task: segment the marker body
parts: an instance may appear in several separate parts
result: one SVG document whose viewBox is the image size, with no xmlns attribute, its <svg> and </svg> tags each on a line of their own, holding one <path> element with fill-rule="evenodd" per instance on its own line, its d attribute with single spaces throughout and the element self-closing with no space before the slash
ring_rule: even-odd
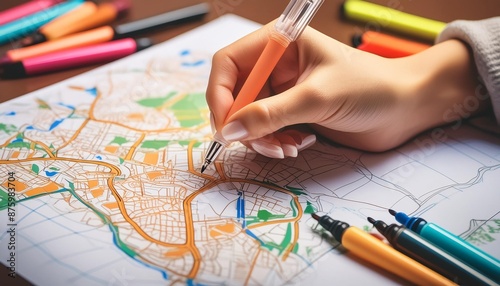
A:
<svg viewBox="0 0 500 286">
<path fill-rule="evenodd" d="M 328 231 L 349 251 L 359 257 L 369 262 L 401 277 L 417 285 L 456 285 L 456 284 L 430 269 L 396 250 L 374 237 L 358 228 L 350 226 L 346 223 L 334 220 L 327 216 L 323 216 L 318 219 L 319 224 Z"/>
<path fill-rule="evenodd" d="M 427 40 L 433 41 L 444 28 L 446 23 L 413 15 L 394 9 L 372 3 L 366 1 L 352 0 L 346 0 L 343 5 L 343 11 L 346 17 L 355 20 L 379 25 L 377 26 L 383 29 L 385 28 L 396 31 Z"/>
<path fill-rule="evenodd" d="M 35 31 L 42 26 L 47 23 L 56 18 L 76 8 L 81 5 L 83 0 L 71 0 L 54 6 L 26 17 L 17 20 L 9 23 L 0 27 L 0 44 L 25 36 Z"/>
<path fill-rule="evenodd" d="M 284 37 L 277 33 L 274 33 L 269 39 L 264 49 L 243 85 L 226 117 L 226 120 L 237 111 L 254 101 L 265 84 L 271 73 L 285 51 L 290 42 Z"/>
<path fill-rule="evenodd" d="M 91 17 L 97 10 L 97 5 L 92 2 L 84 2 L 83 4 L 71 11 L 55 19 L 41 27 L 39 31 L 49 40 L 55 39 L 69 34 L 72 26 L 77 23 Z"/>
<path fill-rule="evenodd" d="M 116 33 L 117 38 L 124 37 L 132 37 L 142 33 L 147 32 L 164 27 L 168 25 L 178 24 L 181 23 L 202 17 L 209 12 L 210 5 L 206 3 L 203 3 L 191 6 L 168 12 L 147 18 L 136 21 L 115 26 L 114 28 Z"/>
<path fill-rule="evenodd" d="M 118 0 L 114 2 L 107 2 L 96 5 L 91 2 L 87 2 L 88 6 L 85 10 L 75 9 L 81 11 L 73 11 L 43 26 L 40 30 L 21 41 L 24 46 L 28 46 L 44 42 L 48 40 L 54 40 L 76 33 L 99 27 L 108 24 L 118 17 L 119 13 L 129 8 L 128 1 Z M 65 17 L 70 14 L 76 15 L 74 17 Z"/>
<path fill-rule="evenodd" d="M 97 10 L 93 15 L 93 16 L 72 26 L 69 32 L 73 33 L 86 30 L 91 29 L 102 26 L 102 25 L 106 25 L 110 23 L 118 17 L 118 16 L 123 10 L 119 9 L 127 9 L 129 8 L 124 6 L 120 8 L 115 5 L 116 4 L 110 3 L 102 3 L 98 5 Z"/>
<path fill-rule="evenodd" d="M 23 61 L 4 65 L 2 68 L 2 76 L 6 78 L 16 78 L 34 75 L 71 68 L 81 66 L 111 61 L 124 57 L 142 49 L 149 47 L 152 43 L 147 39 L 142 39 L 136 40 L 128 38 L 105 43 L 58 52 L 51 53 L 37 57 L 27 59 Z"/>
<path fill-rule="evenodd" d="M 424 219 L 416 217 L 409 217 L 403 213 L 399 212 L 395 214 L 396 220 L 429 241 L 477 270 L 492 279 L 497 283 L 500 284 L 500 261 L 478 248 L 457 236 L 454 235 L 446 230 L 435 224 L 426 222 Z"/>
<path fill-rule="evenodd" d="M 114 33 L 113 29 L 109 26 L 102 27 L 83 32 L 78 33 L 59 39 L 42 43 L 27 47 L 7 51 L 6 55 L 11 62 L 18 61 L 54 52 L 101 43 L 109 41 L 113 39 Z"/>
<path fill-rule="evenodd" d="M 388 225 L 381 221 L 374 221 L 372 222 L 379 232 L 386 237 L 390 244 L 396 249 L 453 281 L 462 285 L 495 285 L 496 283 L 484 275 L 460 260 L 409 230 L 402 226 L 394 224 Z"/>
<path fill-rule="evenodd" d="M 392 36 L 389 35 L 371 31 L 367 31 L 359 37 L 359 43 L 355 45 L 358 49 L 372 53 L 383 57 L 390 58 L 396 58 L 403 57 L 415 54 L 420 52 L 430 47 L 429 45 Z"/>
<path fill-rule="evenodd" d="M 61 1 L 59 0 L 38 0 L 36 1 L 30 1 L 26 3 L 17 6 L 0 12 L 0 25 L 3 25 L 7 23 L 11 22 L 40 11 L 50 7 Z"/>
<path fill-rule="evenodd" d="M 265 47 L 254 66 L 235 99 L 226 117 L 226 120 L 243 107 L 254 101 L 265 84 L 267 80 L 289 44 L 290 43 L 287 38 L 275 32 L 269 39 Z M 207 152 L 205 156 L 204 163 L 201 169 L 202 173 L 218 156 L 227 146 L 229 143 L 223 139 L 219 132 L 214 133 L 214 139 L 210 144 Z"/>
</svg>

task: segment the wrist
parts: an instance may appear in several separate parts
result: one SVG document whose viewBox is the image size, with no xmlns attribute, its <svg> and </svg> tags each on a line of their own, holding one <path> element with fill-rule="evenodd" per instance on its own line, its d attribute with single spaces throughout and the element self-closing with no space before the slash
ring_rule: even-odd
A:
<svg viewBox="0 0 500 286">
<path fill-rule="evenodd" d="M 465 44 L 457 40 L 449 40 L 434 46 L 427 50 L 413 56 L 401 59 L 398 64 L 402 65 L 404 72 L 402 73 L 406 79 L 406 92 L 400 95 L 405 97 L 407 112 L 410 117 L 411 122 L 408 128 L 414 129 L 417 133 L 436 126 L 451 123 L 455 121 L 465 119 L 485 111 L 489 102 L 478 79 L 472 55 Z"/>
</svg>

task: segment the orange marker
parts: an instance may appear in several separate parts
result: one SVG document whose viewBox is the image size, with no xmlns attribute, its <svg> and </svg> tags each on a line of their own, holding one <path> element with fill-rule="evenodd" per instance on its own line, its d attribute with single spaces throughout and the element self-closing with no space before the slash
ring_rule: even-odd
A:
<svg viewBox="0 0 500 286">
<path fill-rule="evenodd" d="M 110 23 L 123 11 L 127 10 L 130 6 L 130 0 L 118 0 L 108 3 L 102 3 L 97 6 L 92 2 L 85 2 L 80 9 L 76 9 L 76 10 L 52 21 L 40 28 L 40 30 L 34 34 L 22 40 L 21 44 L 25 46 L 33 45 L 39 43 L 60 38 L 71 34 L 91 29 Z"/>
<path fill-rule="evenodd" d="M 395 58 L 409 56 L 420 52 L 430 47 L 430 45 L 425 44 L 400 38 L 381 33 L 371 31 L 367 31 L 361 35 L 353 36 L 353 45 L 359 49 L 388 58 Z"/>
<path fill-rule="evenodd" d="M 347 223 L 333 219 L 328 216 L 319 216 L 313 212 L 312 217 L 318 221 L 321 226 L 332 234 L 336 240 L 342 244 L 349 252 L 369 262 L 401 277 L 417 285 L 458 285 L 398 251 L 374 237 L 358 228 L 350 226 Z"/>
<path fill-rule="evenodd" d="M 70 31 L 73 25 L 88 18 L 97 11 L 97 6 L 94 2 L 85 2 L 77 8 L 51 21 L 43 26 L 39 29 L 39 33 L 43 34 L 47 40 L 63 37 L 62 36 L 69 34 L 68 31 Z"/>
<path fill-rule="evenodd" d="M 19 61 L 29 58 L 53 52 L 100 43 L 112 40 L 114 35 L 114 31 L 112 27 L 108 26 L 105 26 L 68 36 L 54 41 L 50 41 L 27 47 L 7 51 L 6 56 L 0 60 L 0 63 L 3 63 Z"/>
<path fill-rule="evenodd" d="M 275 28 L 259 58 L 254 66 L 236 98 L 229 112 L 226 116 L 226 120 L 237 111 L 255 100 L 276 65 L 290 43 L 296 40 L 307 26 L 323 2 L 323 0 L 292 0 L 281 15 L 274 27 Z M 207 151 L 201 171 L 202 173 L 216 158 L 220 152 L 229 144 L 217 132 Z"/>
</svg>

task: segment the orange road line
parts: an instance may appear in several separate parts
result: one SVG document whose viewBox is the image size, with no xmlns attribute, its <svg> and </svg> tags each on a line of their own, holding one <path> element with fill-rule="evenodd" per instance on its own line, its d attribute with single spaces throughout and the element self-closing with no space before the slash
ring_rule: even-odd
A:
<svg viewBox="0 0 500 286">
<path fill-rule="evenodd" d="M 188 165 L 188 169 L 191 173 L 195 174 L 199 174 L 198 173 L 194 171 L 193 155 L 192 152 L 194 145 L 196 142 L 197 141 L 193 140 L 189 142 L 187 152 Z"/>
<path fill-rule="evenodd" d="M 295 196 L 294 199 L 295 204 L 297 208 L 297 218 L 295 222 L 294 223 L 294 234 L 293 241 L 289 246 L 283 255 L 283 259 L 281 260 L 285 261 L 293 250 L 298 241 L 299 231 L 299 227 L 298 222 L 302 216 L 303 212 L 302 208 L 298 200 L 298 196 Z"/>
<path fill-rule="evenodd" d="M 54 158 L 55 156 L 50 150 L 50 148 L 44 143 L 30 139 L 30 138 L 25 137 L 24 139 L 25 139 L 31 142 L 30 149 L 34 150 L 35 152 L 35 146 L 32 144 L 35 143 L 44 149 L 48 156 Z M 0 145 L 0 148 L 7 148 L 7 145 L 11 143 L 10 142 L 20 134 L 20 132 L 17 132 L 16 135 L 13 136 L 6 140 L 4 144 Z M 29 158 L 30 158 L 35 154 L 30 154 Z"/>
<path fill-rule="evenodd" d="M 255 255 L 254 260 L 253 258 L 251 265 L 250 263 L 250 268 L 247 276 L 245 280 L 244 285 L 248 285 L 249 283 L 249 281 L 253 273 L 254 268 L 256 264 L 256 262 L 261 252 L 261 248 L 259 247 L 258 246 L 258 250 L 256 254 Z"/>
<path fill-rule="evenodd" d="M 29 140 L 36 143 L 36 145 L 38 145 L 44 149 L 46 153 L 47 153 L 50 158 L 55 158 L 56 156 L 51 152 L 49 147 L 46 144 L 39 141 L 35 141 L 30 139 L 27 140 Z"/>
<path fill-rule="evenodd" d="M 214 164 L 216 168 L 217 172 L 219 175 L 221 180 L 225 180 L 227 179 L 224 172 L 224 164 L 220 162 L 215 162 Z"/>
<path fill-rule="evenodd" d="M 59 150 L 62 149 L 68 145 L 77 138 L 85 126 L 89 123 L 90 119 L 88 118 L 84 120 L 84 121 L 80 126 L 74 133 L 68 141 L 60 146 L 55 150 Z"/>
<path fill-rule="evenodd" d="M 35 146 L 36 146 L 35 142 L 31 141 L 30 146 L 30 150 L 34 151 L 32 153 L 28 155 L 28 158 L 33 158 L 33 157 L 36 152 Z"/>
<path fill-rule="evenodd" d="M 142 133 L 140 137 L 129 150 L 129 151 L 125 157 L 124 156 L 124 160 L 130 160 L 135 152 L 135 151 L 140 144 L 144 140 L 145 136 L 145 133 Z"/>
<path fill-rule="evenodd" d="M 194 236 L 193 221 L 192 216 L 191 203 L 196 196 L 218 184 L 218 181 L 211 181 L 211 182 L 189 195 L 184 199 L 183 204 L 184 213 L 186 228 L 186 244 L 192 251 L 194 258 L 193 266 L 189 275 L 190 278 L 195 278 L 199 270 L 201 257 L 199 251 L 195 245 Z"/>
<path fill-rule="evenodd" d="M 99 99 L 102 95 L 101 91 L 100 90 L 96 88 L 96 95 L 95 99 L 92 102 L 89 109 L 88 114 L 88 120 L 95 120 L 94 111 L 96 105 L 99 100 Z M 111 89 L 113 85 L 110 82 L 110 87 Z"/>
<path fill-rule="evenodd" d="M 9 144 L 10 144 L 11 141 L 18 136 L 21 132 L 17 132 L 16 134 L 10 137 L 1 145 L 0 144 L 0 148 L 4 148 Z"/>
</svg>

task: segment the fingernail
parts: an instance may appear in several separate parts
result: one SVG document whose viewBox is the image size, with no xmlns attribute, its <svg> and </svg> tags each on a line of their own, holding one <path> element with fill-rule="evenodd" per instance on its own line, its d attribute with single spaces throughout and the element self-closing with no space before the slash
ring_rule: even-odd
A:
<svg viewBox="0 0 500 286">
<path fill-rule="evenodd" d="M 286 144 L 282 144 L 281 146 L 283 150 L 284 155 L 287 157 L 297 157 L 298 153 L 298 150 L 296 146 L 294 145 Z"/>
<path fill-rule="evenodd" d="M 255 151 L 267 157 L 274 158 L 280 158 L 280 159 L 284 158 L 284 152 L 282 148 L 280 146 L 263 142 L 259 140 L 255 140 L 255 141 L 250 142 L 250 144 Z"/>
<path fill-rule="evenodd" d="M 221 131 L 224 138 L 229 141 L 239 141 L 247 137 L 248 136 L 248 132 L 242 124 L 238 121 L 233 121 L 224 126 Z"/>
<path fill-rule="evenodd" d="M 307 148 L 314 144 L 316 141 L 316 137 L 314 134 L 310 134 L 304 138 L 303 139 L 301 143 L 297 148 L 299 151 Z"/>
</svg>

